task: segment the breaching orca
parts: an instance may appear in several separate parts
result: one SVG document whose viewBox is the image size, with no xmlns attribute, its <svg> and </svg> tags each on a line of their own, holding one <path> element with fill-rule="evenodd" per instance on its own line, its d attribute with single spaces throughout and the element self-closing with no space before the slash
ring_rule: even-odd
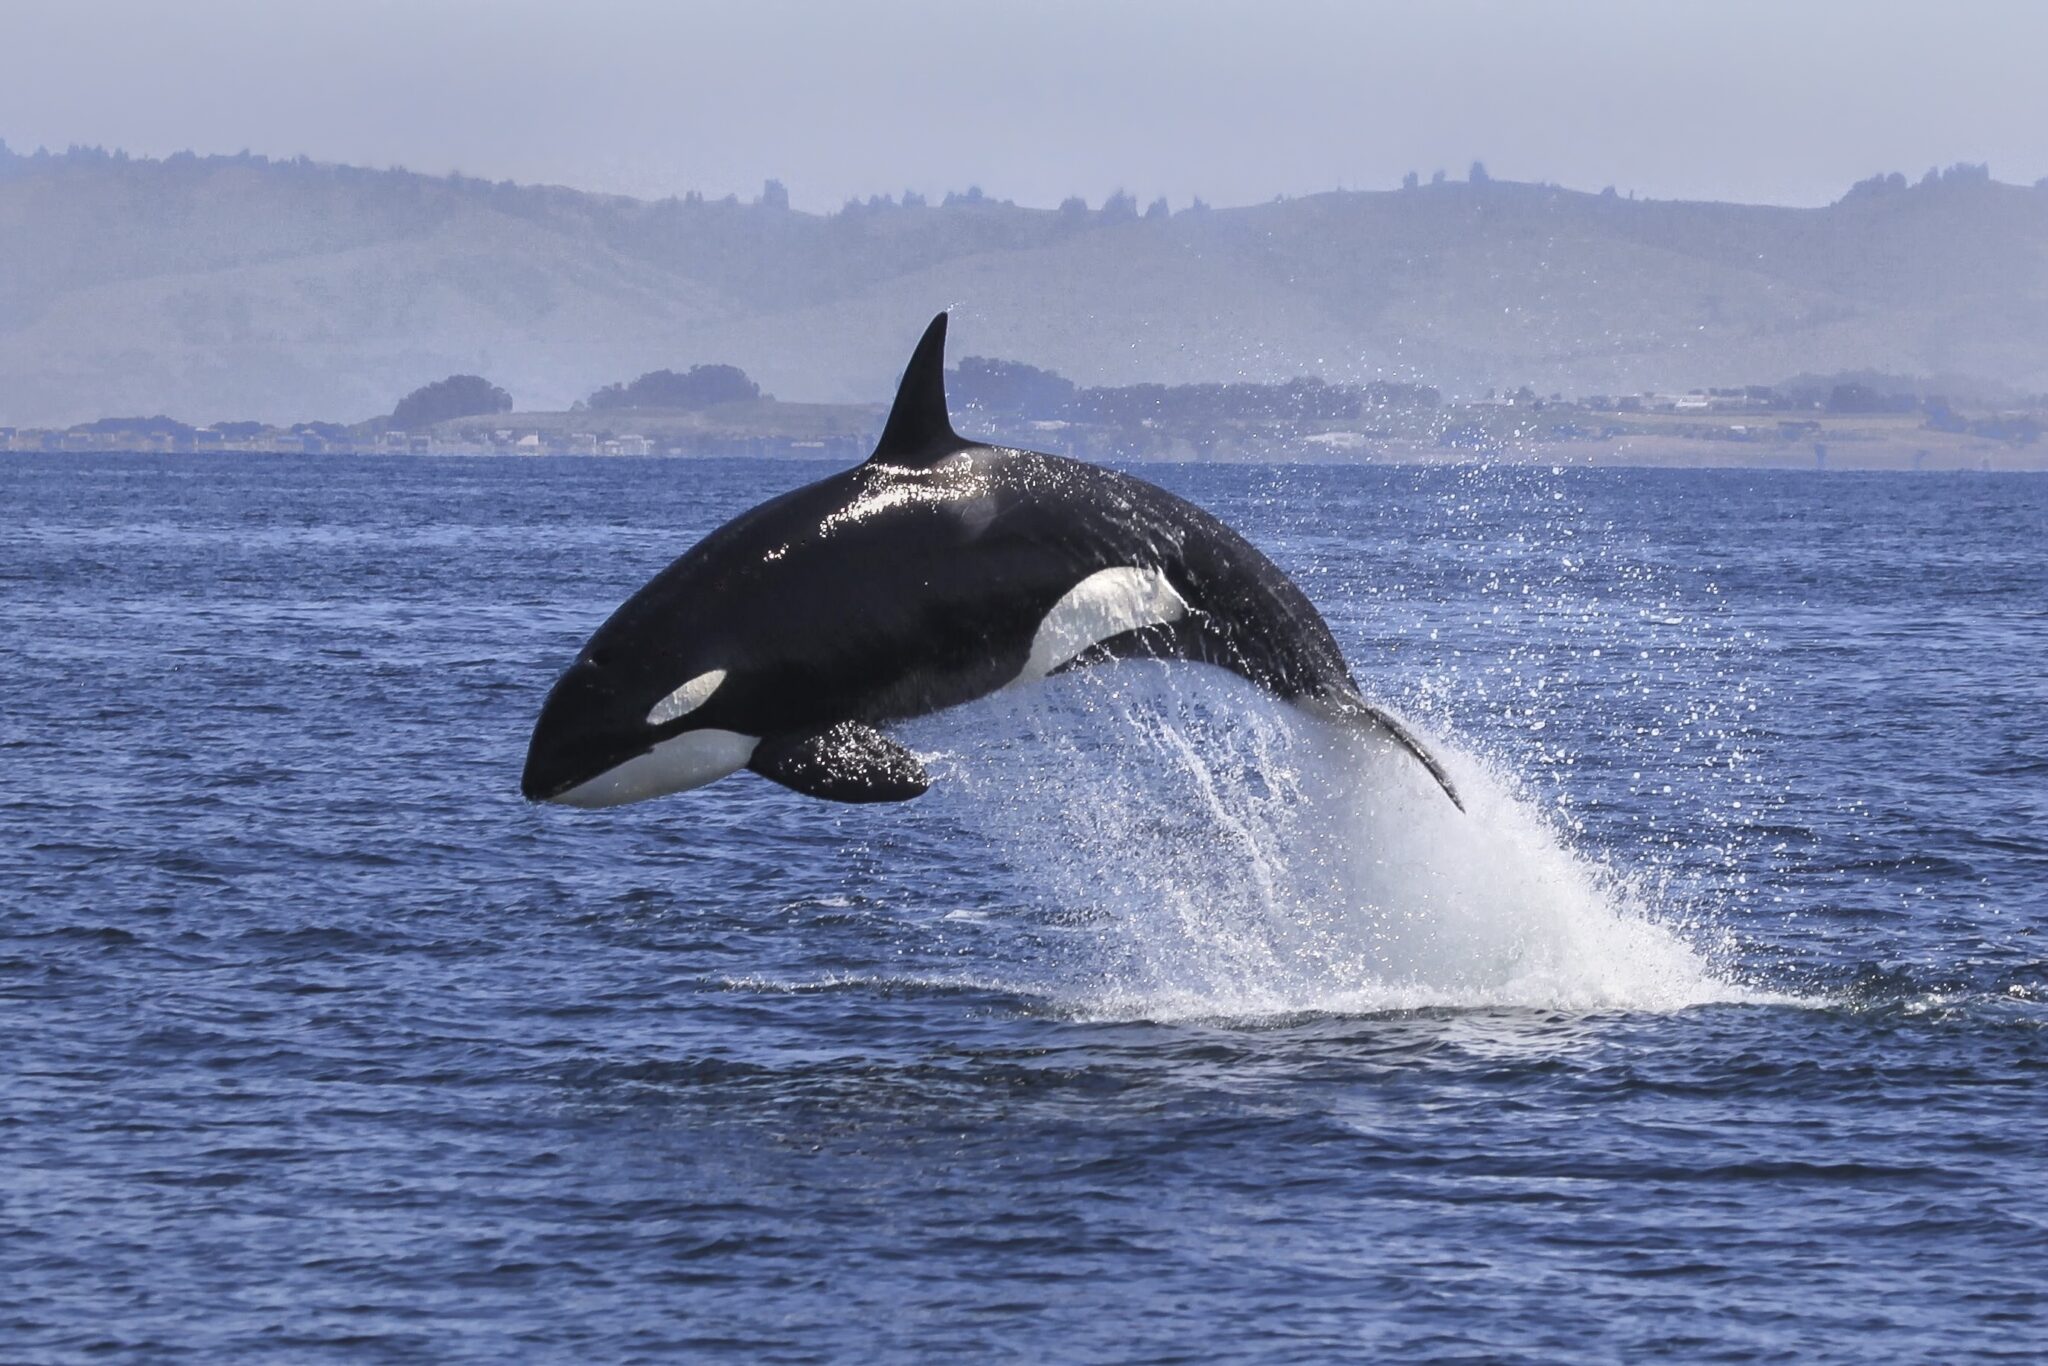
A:
<svg viewBox="0 0 2048 1366">
<path fill-rule="evenodd" d="M 1360 695 L 1329 628 L 1302 591 L 1260 552 L 1210 514 L 1147 482 L 1062 457 L 968 441 L 952 430 L 944 393 L 945 314 L 939 314 L 916 347 L 875 452 L 864 464 L 765 502 L 713 532 L 626 601 L 597 631 L 547 697 L 532 737 L 521 784 L 526 798 L 596 808 L 698 787 L 744 767 L 804 794 L 845 802 L 906 801 L 930 786 L 919 759 L 876 727 L 953 706 L 1078 665 L 1136 656 L 1217 664 L 1314 713 L 1391 737 L 1415 756 L 1462 809 L 1446 772 L 1406 728 Z"/>
</svg>

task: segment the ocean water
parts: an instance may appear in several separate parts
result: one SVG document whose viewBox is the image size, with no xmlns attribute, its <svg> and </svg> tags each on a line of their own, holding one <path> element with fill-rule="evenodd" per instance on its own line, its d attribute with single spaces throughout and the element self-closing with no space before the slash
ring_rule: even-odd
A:
<svg viewBox="0 0 2048 1366">
<path fill-rule="evenodd" d="M 0 469 L 0 1359 L 937 1360 L 2040 1360 L 2048 1338 L 2048 479 L 1473 469 L 1166 468 L 1145 473 L 1222 514 L 1295 574 L 1330 619 L 1362 682 L 1441 745 L 1472 802 L 1459 819 L 1398 756 L 1354 749 L 1202 668 L 1129 665 L 1066 678 L 903 728 L 942 781 L 905 807 L 835 808 L 742 774 L 697 792 L 603 813 L 526 806 L 515 790 L 528 727 L 553 676 L 615 603 L 714 524 L 824 468 L 772 463 L 24 456 Z"/>
</svg>

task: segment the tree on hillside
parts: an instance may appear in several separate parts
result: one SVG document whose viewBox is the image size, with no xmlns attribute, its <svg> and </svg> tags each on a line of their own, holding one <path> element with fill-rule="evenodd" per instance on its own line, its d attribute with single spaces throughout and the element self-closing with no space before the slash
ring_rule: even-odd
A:
<svg viewBox="0 0 2048 1366">
<path fill-rule="evenodd" d="M 597 390 L 586 401 L 591 410 L 630 408 L 701 409 L 723 403 L 754 400 L 762 396 L 759 386 L 737 367 L 723 364 L 697 365 L 684 374 L 665 369 L 643 374 L 629 384 L 613 384 Z"/>
<path fill-rule="evenodd" d="M 1006 415 L 1036 418 L 1054 418 L 1061 414 L 1074 397 L 1075 385 L 1057 373 L 1018 362 L 968 355 L 950 375 L 948 387 L 963 407 Z"/>
<path fill-rule="evenodd" d="M 153 417 L 109 417 L 78 424 L 69 429 L 75 432 L 100 434 L 111 433 L 126 435 L 151 436 L 190 437 L 195 429 L 187 424 L 160 414 Z"/>
<path fill-rule="evenodd" d="M 1862 414 L 1910 411 L 1915 404 L 1911 394 L 1885 394 L 1867 384 L 1856 382 L 1845 382 L 1833 385 L 1826 402 L 1826 410 L 1831 413 L 1844 414 Z"/>
<path fill-rule="evenodd" d="M 507 411 L 513 407 L 512 396 L 480 376 L 458 374 L 416 389 L 398 402 L 390 419 L 392 428 L 408 431 L 424 428 L 444 420 Z"/>
</svg>

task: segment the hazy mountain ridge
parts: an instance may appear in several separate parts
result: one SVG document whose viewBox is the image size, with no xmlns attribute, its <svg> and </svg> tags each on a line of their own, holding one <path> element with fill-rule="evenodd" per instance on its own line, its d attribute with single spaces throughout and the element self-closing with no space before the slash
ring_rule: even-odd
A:
<svg viewBox="0 0 2048 1366">
<path fill-rule="evenodd" d="M 1773 381 L 1795 373 L 1858 369 L 1967 376 L 2029 392 L 2048 390 L 2048 193 L 1968 174 L 1914 186 L 1872 181 L 1826 209 L 1641 201 L 1501 181 L 1334 193 L 1249 207 L 1137 217 L 1125 201 L 1109 211 L 1035 210 L 984 199 L 927 207 L 875 204 L 814 216 L 768 202 L 638 201 L 566 190 L 246 157 L 133 160 L 91 152 L 33 159 L 0 152 L 0 422 L 52 425 L 118 412 L 167 412 L 187 418 L 364 418 L 419 384 L 459 370 L 485 374 L 530 408 L 554 407 L 650 369 L 729 361 L 786 399 L 871 400 L 887 392 L 907 346 L 932 310 L 955 308 L 957 351 L 1022 358 L 1088 384 L 1251 378 L 1417 379 L 1455 390 L 1518 385 L 1585 393 Z"/>
</svg>

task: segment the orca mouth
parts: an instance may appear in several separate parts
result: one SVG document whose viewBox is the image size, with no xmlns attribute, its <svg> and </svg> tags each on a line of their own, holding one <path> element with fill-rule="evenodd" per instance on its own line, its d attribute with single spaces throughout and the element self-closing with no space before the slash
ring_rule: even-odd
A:
<svg viewBox="0 0 2048 1366">
<path fill-rule="evenodd" d="M 547 696 L 532 733 L 520 783 L 521 795 L 533 802 L 553 802 L 643 754 L 650 748 L 649 739 L 638 727 L 628 736 L 606 720 L 618 710 L 613 692 L 596 666 L 581 660 L 564 673 Z"/>
<path fill-rule="evenodd" d="M 746 767 L 760 741 L 755 737 L 711 727 L 678 732 L 656 743 L 605 748 L 581 747 L 567 752 L 542 746 L 539 733 L 522 780 L 522 791 L 528 800 L 586 808 L 617 806 L 698 787 Z"/>
<path fill-rule="evenodd" d="M 544 771 L 538 772 L 530 761 L 521 778 L 520 791 L 525 800 L 535 803 L 551 803 L 557 801 L 566 794 L 599 778 L 610 766 L 574 774 L 565 775 Z"/>
<path fill-rule="evenodd" d="M 560 740 L 548 733 L 545 724 L 536 727 L 521 776 L 520 789 L 525 800 L 538 803 L 555 802 L 576 790 L 587 786 L 649 751 L 646 745 L 630 747 L 601 747 L 573 734 Z"/>
</svg>

